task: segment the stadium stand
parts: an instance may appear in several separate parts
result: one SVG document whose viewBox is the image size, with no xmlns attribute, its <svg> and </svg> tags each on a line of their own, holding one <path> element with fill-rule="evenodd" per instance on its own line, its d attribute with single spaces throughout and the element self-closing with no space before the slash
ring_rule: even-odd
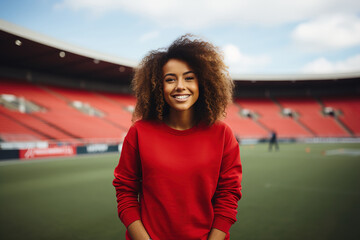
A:
<svg viewBox="0 0 360 240">
<path fill-rule="evenodd" d="M 72 137 L 61 131 L 57 130 L 57 129 L 52 127 L 47 123 L 42 121 L 34 116 L 30 114 L 27 114 L 16 111 L 10 111 L 4 107 L 0 106 L 0 114 L 7 117 L 9 120 L 10 118 L 12 122 L 16 122 L 29 129 L 31 129 L 39 134 L 44 138 L 52 140 L 67 140 L 72 139 Z"/>
<path fill-rule="evenodd" d="M 89 105 L 99 110 L 104 113 L 103 120 L 126 131 L 130 127 L 131 123 L 131 112 L 125 109 L 129 106 L 134 106 L 136 102 L 130 102 L 126 96 L 124 97 L 117 98 L 117 101 L 113 101 L 112 98 L 107 97 L 108 95 L 100 93 L 70 89 L 50 87 L 47 87 L 50 91 L 66 101 L 66 102 L 70 103 L 74 101 L 80 101 Z"/>
<path fill-rule="evenodd" d="M 31 141 L 46 140 L 46 137 L 32 130 L 21 124 L 21 122 L 14 121 L 13 119 L 1 113 L 0 116 L 0 135 L 2 140 L 5 141 Z"/>
<path fill-rule="evenodd" d="M 334 109 L 337 114 L 336 113 L 337 116 L 346 127 L 350 130 L 352 134 L 359 137 L 360 135 L 360 97 L 348 96 L 344 96 L 346 97 L 323 97 L 321 100 L 325 107 L 330 107 Z"/>
<path fill-rule="evenodd" d="M 266 138 L 268 134 L 267 130 L 263 128 L 258 124 L 251 118 L 245 116 L 241 116 L 240 112 L 241 110 L 239 106 L 237 104 L 233 103 L 227 109 L 227 113 L 226 117 L 224 121 L 231 127 L 237 137 L 242 138 Z"/>
<path fill-rule="evenodd" d="M 133 96 L 124 94 L 100 93 L 91 91 L 51 86 L 36 85 L 23 81 L 2 80 L 0 94 L 12 94 L 32 102 L 42 107 L 42 111 L 27 113 L 23 113 L 0 106 L 1 126 L 0 131 L 3 141 L 14 141 L 35 139 L 42 140 L 63 141 L 75 143 L 84 142 L 101 142 L 113 139 L 121 140 L 131 124 L 131 112 L 135 106 L 136 100 Z M 322 102 L 318 102 L 315 98 L 279 98 L 274 99 L 266 98 L 238 98 L 227 108 L 227 115 L 224 121 L 229 124 L 237 136 L 242 139 L 251 138 L 261 139 L 266 138 L 271 130 L 275 130 L 280 138 L 329 137 L 349 137 L 353 134 L 359 137 L 360 133 L 359 123 L 359 98 L 322 98 Z M 81 102 L 102 112 L 102 116 L 91 116 L 78 110 L 70 105 L 74 102 Z M 338 113 L 336 117 L 326 115 L 322 112 L 325 106 L 333 107 Z M 288 116 L 282 112 L 285 108 L 291 110 L 292 115 Z M 241 114 L 245 109 L 252 114 L 248 115 Z"/>
<path fill-rule="evenodd" d="M 1 110 L 4 115 L 12 117 L 16 119 L 24 126 L 32 127 L 32 132 L 37 131 L 36 137 L 42 136 L 42 138 L 64 140 L 68 141 L 72 139 L 82 139 L 88 141 L 103 141 L 107 139 L 117 139 L 122 138 L 127 128 L 119 124 L 96 117 L 84 114 L 73 108 L 69 104 L 66 98 L 61 96 L 60 93 L 69 96 L 72 93 L 78 94 L 81 100 L 91 100 L 92 104 L 102 99 L 96 95 L 86 91 L 74 90 L 67 90 L 59 88 L 52 88 L 42 87 L 23 82 L 18 82 L 2 81 L 0 94 L 10 94 L 24 98 L 43 107 L 45 111 L 34 112 L 26 114 L 17 112 L 3 108 Z M 113 105 L 110 110 L 114 112 L 113 121 L 122 109 Z M 101 108 L 107 110 L 111 104 L 103 102 Z M 55 91 L 59 93 L 55 95 Z M 86 98 L 80 96 L 87 96 Z"/>
<path fill-rule="evenodd" d="M 283 107 L 293 110 L 297 119 L 299 123 L 304 125 L 313 135 L 317 137 L 349 137 L 349 135 L 336 121 L 333 116 L 328 116 L 323 114 L 323 108 L 315 99 L 311 98 L 277 98 L 277 102 Z"/>
<path fill-rule="evenodd" d="M 277 133 L 280 138 L 307 137 L 313 136 L 305 128 L 298 124 L 293 118 L 281 115 L 281 109 L 275 102 L 270 99 L 263 98 L 253 99 L 249 99 L 241 98 L 236 99 L 236 103 L 240 105 L 242 108 L 247 109 L 254 113 L 255 113 L 255 120 L 261 125 L 269 132 L 273 130 Z"/>
</svg>

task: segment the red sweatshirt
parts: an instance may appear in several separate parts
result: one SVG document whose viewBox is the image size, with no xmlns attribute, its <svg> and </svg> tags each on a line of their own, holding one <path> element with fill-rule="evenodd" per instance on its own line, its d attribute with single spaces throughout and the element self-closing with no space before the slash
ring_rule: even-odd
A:
<svg viewBox="0 0 360 240">
<path fill-rule="evenodd" d="M 238 144 L 230 128 L 222 122 L 218 122 L 209 127 L 201 125 L 182 131 L 173 129 L 161 122 L 141 121 L 135 123 L 130 129 L 124 140 L 119 163 L 115 170 L 115 177 L 113 184 L 116 189 L 119 216 L 126 228 L 136 220 L 140 220 L 153 240 L 206 240 L 211 228 L 216 228 L 227 233 L 227 239 L 229 239 L 229 229 L 236 220 L 237 208 L 237 203 L 241 196 L 241 187 L 242 169 Z M 127 232 L 126 239 L 132 240 Z"/>
</svg>

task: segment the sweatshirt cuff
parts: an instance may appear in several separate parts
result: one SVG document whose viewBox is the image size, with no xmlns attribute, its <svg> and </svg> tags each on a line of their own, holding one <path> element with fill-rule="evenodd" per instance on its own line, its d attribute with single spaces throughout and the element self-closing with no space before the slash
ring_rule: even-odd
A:
<svg viewBox="0 0 360 240">
<path fill-rule="evenodd" d="M 132 207 L 123 212 L 120 217 L 121 221 L 122 221 L 126 228 L 132 223 L 137 220 L 141 220 L 140 213 L 140 209 L 137 207 Z"/>
<path fill-rule="evenodd" d="M 231 222 L 225 218 L 219 216 L 215 216 L 213 223 L 212 228 L 215 228 L 224 232 L 227 233 L 229 232 L 230 228 L 231 227 L 233 223 Z"/>
</svg>

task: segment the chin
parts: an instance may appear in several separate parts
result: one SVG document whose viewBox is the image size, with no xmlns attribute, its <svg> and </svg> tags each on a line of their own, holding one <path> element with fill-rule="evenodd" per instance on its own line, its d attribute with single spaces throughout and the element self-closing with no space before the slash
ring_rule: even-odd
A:
<svg viewBox="0 0 360 240">
<path fill-rule="evenodd" d="M 171 108 L 175 111 L 178 112 L 184 112 L 190 110 L 190 108 Z"/>
<path fill-rule="evenodd" d="M 177 112 L 183 112 L 188 111 L 193 109 L 192 106 L 170 106 L 170 108 Z"/>
</svg>

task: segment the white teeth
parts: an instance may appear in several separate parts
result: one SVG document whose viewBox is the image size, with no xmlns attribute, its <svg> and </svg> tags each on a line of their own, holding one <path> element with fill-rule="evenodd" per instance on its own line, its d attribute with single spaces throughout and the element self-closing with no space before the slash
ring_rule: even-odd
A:
<svg viewBox="0 0 360 240">
<path fill-rule="evenodd" d="M 178 96 L 174 96 L 174 98 L 179 99 L 185 99 L 189 97 L 189 95 L 176 95 Z"/>
</svg>

